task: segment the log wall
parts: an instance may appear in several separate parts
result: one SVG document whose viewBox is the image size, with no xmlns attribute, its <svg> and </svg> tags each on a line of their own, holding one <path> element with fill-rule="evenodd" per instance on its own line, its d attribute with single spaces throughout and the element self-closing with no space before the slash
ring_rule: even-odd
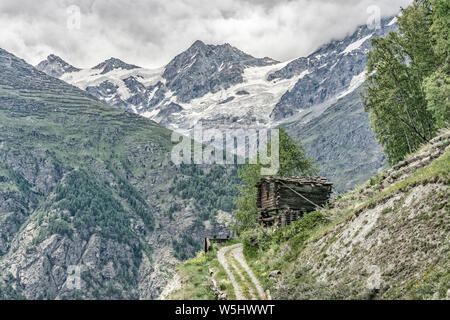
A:
<svg viewBox="0 0 450 320">
<path fill-rule="evenodd" d="M 261 209 L 271 211 L 276 209 L 277 197 L 277 191 L 276 193 L 277 185 L 274 183 L 262 183 L 259 189 L 260 197 L 260 204 L 259 206 Z"/>
<path fill-rule="evenodd" d="M 258 186 L 257 203 L 260 213 L 259 220 L 262 226 L 286 226 L 302 217 L 306 213 L 316 210 L 316 205 L 322 207 L 328 202 L 332 191 L 332 184 L 325 179 L 313 181 L 293 181 L 293 179 L 281 179 L 270 181 L 262 181 Z"/>
</svg>

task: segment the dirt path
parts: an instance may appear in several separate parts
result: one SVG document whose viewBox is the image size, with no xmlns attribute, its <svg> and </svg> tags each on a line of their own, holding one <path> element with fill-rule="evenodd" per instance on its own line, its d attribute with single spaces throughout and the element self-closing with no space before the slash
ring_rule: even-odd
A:
<svg viewBox="0 0 450 320">
<path fill-rule="evenodd" d="M 240 278 L 240 282 L 244 284 L 246 288 L 249 293 L 251 299 L 259 299 L 263 300 L 267 298 L 266 297 L 263 289 L 259 281 L 254 274 L 246 262 L 243 253 L 243 249 L 242 244 L 236 244 L 231 246 L 225 247 L 218 251 L 218 259 L 221 264 L 224 268 L 233 286 L 235 294 L 237 300 L 247 300 L 242 288 L 236 280 L 233 270 L 238 274 Z M 236 265 L 233 261 L 233 259 L 228 260 L 226 256 L 228 252 L 232 255 L 239 265 Z M 244 271 L 252 283 L 250 284 L 246 282 L 244 273 Z M 257 292 L 255 293 L 252 287 L 255 287 Z"/>
<path fill-rule="evenodd" d="M 253 284 L 257 291 L 257 297 L 255 298 L 262 300 L 266 299 L 266 296 L 264 291 L 259 281 L 254 274 L 246 262 L 245 258 L 243 254 L 243 248 L 242 243 L 241 245 L 234 249 L 233 249 L 232 253 L 235 258 L 241 265 L 244 269 L 250 278 Z"/>
<path fill-rule="evenodd" d="M 228 251 L 229 251 L 236 248 L 236 247 L 240 245 L 240 244 L 230 246 L 226 247 L 220 249 L 217 254 L 218 260 L 225 270 L 233 286 L 236 298 L 236 300 L 245 300 L 244 294 L 243 293 L 240 287 L 237 283 L 233 273 L 231 270 L 229 265 L 225 256 Z"/>
</svg>

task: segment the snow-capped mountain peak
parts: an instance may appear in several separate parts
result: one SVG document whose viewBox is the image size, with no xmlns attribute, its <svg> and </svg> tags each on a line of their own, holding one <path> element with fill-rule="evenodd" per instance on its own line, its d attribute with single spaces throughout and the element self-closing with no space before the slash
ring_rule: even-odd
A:
<svg viewBox="0 0 450 320">
<path fill-rule="evenodd" d="M 113 70 L 118 69 L 130 70 L 139 68 L 138 66 L 134 65 L 128 64 L 119 59 L 111 57 L 111 58 L 99 64 L 91 69 L 102 70 L 101 74 L 105 74 Z"/>
<path fill-rule="evenodd" d="M 64 73 L 75 72 L 80 71 L 80 69 L 76 68 L 65 61 L 59 57 L 53 54 L 50 54 L 47 58 L 39 63 L 36 67 L 37 69 L 46 73 L 54 77 L 58 78 L 64 74 Z"/>
<path fill-rule="evenodd" d="M 273 65 L 278 62 L 274 60 L 266 58 L 256 58 L 228 44 L 216 45 L 207 45 L 198 40 L 185 51 L 176 56 L 165 68 L 163 77 L 166 81 L 166 85 L 167 89 L 174 92 L 179 102 L 188 103 L 192 100 L 203 96 L 210 92 L 214 93 L 221 90 L 225 90 L 232 86 L 243 82 L 243 77 L 244 69 L 249 67 Z"/>
<path fill-rule="evenodd" d="M 367 53 L 370 49 L 372 38 L 384 35 L 396 28 L 396 24 L 389 21 L 396 21 L 391 17 L 382 19 L 380 28 L 374 30 L 366 24 L 357 28 L 354 33 L 342 39 L 336 40 L 324 45 L 307 57 L 302 57 L 292 61 L 283 68 L 269 75 L 268 80 L 283 79 L 289 79 L 308 70 L 309 74 L 298 81 L 293 88 L 285 93 L 278 102 L 272 112 L 271 118 L 276 121 L 285 121 L 289 118 L 298 116 L 302 113 L 317 112 L 324 109 L 343 95 L 351 92 L 362 84 L 365 79 L 364 75 L 367 58 Z"/>
<path fill-rule="evenodd" d="M 165 67 L 153 70 L 141 68 L 114 58 L 109 59 L 93 68 L 64 74 L 60 78 L 85 90 L 112 105 L 125 110 L 138 113 L 177 131 L 184 132 L 200 119 L 207 126 L 213 127 L 222 126 L 261 126 L 272 127 L 291 120 L 309 121 L 318 116 L 331 104 L 358 88 L 365 79 L 366 54 L 370 47 L 370 41 L 373 37 L 385 34 L 396 27 L 393 17 L 382 20 L 381 29 L 373 30 L 364 25 L 356 29 L 354 33 L 344 38 L 325 44 L 308 56 L 281 63 L 270 58 L 256 58 L 227 43 L 218 45 L 206 44 L 198 39 L 190 47 L 173 58 Z"/>
</svg>

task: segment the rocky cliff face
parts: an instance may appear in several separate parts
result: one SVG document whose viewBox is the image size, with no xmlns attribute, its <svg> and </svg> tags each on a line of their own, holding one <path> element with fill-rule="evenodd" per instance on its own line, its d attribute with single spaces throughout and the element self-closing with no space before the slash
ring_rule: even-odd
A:
<svg viewBox="0 0 450 320">
<path fill-rule="evenodd" d="M 112 57 L 112 58 L 109 59 L 101 63 L 94 67 L 92 68 L 96 70 L 101 70 L 100 74 L 106 74 L 114 70 L 118 69 L 129 70 L 138 69 L 139 67 L 134 65 L 128 64 L 118 59 Z"/>
<path fill-rule="evenodd" d="M 113 108 L 94 98 L 86 92 L 41 72 L 0 48 L 0 280 L 0 298 L 57 299 L 138 299 L 155 299 L 164 287 L 180 257 L 189 257 L 200 248 L 202 237 L 225 234 L 228 230 L 215 221 L 213 213 L 209 216 L 200 216 L 190 196 L 182 197 L 171 191 L 189 177 L 169 161 L 171 148 L 170 131 L 145 118 Z M 197 183 L 206 183 L 201 173 L 195 176 Z M 219 173 L 224 180 L 228 174 L 225 168 Z"/>
</svg>

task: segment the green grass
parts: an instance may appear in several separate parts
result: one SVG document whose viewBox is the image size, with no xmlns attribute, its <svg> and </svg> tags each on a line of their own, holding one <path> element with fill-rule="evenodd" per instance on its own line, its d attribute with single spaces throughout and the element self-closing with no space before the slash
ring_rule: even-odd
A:
<svg viewBox="0 0 450 320">
<path fill-rule="evenodd" d="M 172 292 L 168 298 L 172 300 L 215 300 L 213 292 L 210 288 L 212 283 L 209 277 L 209 263 L 208 265 L 209 256 L 205 254 L 199 255 L 196 258 L 190 259 L 178 267 L 177 271 L 181 279 L 183 285 L 182 289 Z"/>
<path fill-rule="evenodd" d="M 246 292 L 250 292 L 255 296 L 253 297 L 258 297 L 258 293 L 257 289 L 246 270 L 242 267 L 242 265 L 233 257 L 235 256 L 230 256 L 230 260 L 237 269 L 240 275 L 241 285 L 242 283 L 241 288 L 245 288 L 244 295 Z M 249 295 L 249 299 L 251 298 Z"/>
<path fill-rule="evenodd" d="M 251 299 L 250 290 L 240 269 L 234 264 L 235 260 L 232 256 L 231 251 L 233 250 L 229 250 L 225 256 L 225 257 L 228 263 L 230 270 L 234 276 L 236 282 L 241 290 L 241 291 L 243 295 L 246 299 Z"/>
<path fill-rule="evenodd" d="M 408 189 L 406 188 L 416 184 L 425 182 L 435 178 L 440 178 L 448 182 L 448 175 L 450 171 L 450 151 L 447 151 L 428 166 L 420 169 L 407 178 L 391 185 L 375 195 L 370 199 L 361 204 L 354 209 L 343 210 L 340 212 L 335 213 L 336 218 L 332 223 L 317 229 L 311 237 L 309 241 L 314 241 L 333 228 L 337 225 L 349 219 L 357 213 L 363 210 L 373 206 L 378 202 L 387 198 L 399 191 Z"/>
<path fill-rule="evenodd" d="M 428 269 L 422 274 L 418 277 L 410 280 L 405 287 L 407 295 L 412 299 L 418 300 L 419 299 L 445 299 L 447 296 L 447 291 L 450 290 L 450 270 L 447 266 L 443 265 L 439 265 Z M 437 296 L 434 295 L 437 293 Z"/>
</svg>

